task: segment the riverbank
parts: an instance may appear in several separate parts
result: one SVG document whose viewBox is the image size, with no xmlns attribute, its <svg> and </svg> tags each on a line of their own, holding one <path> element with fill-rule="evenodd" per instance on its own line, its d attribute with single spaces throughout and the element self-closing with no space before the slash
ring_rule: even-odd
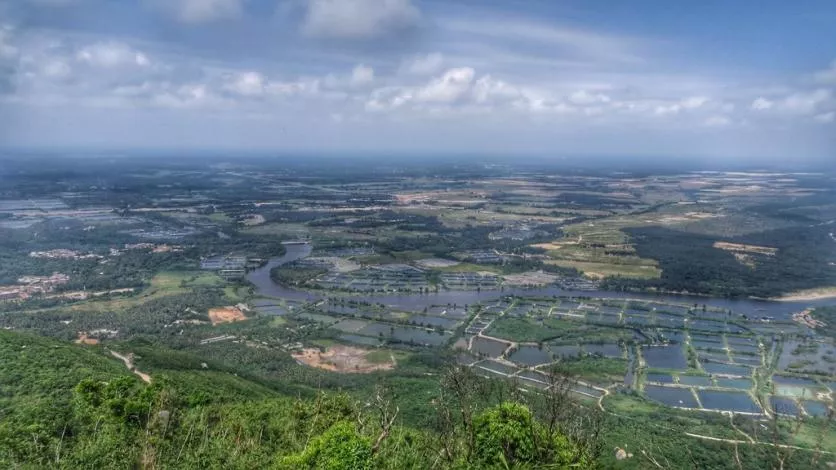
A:
<svg viewBox="0 0 836 470">
<path fill-rule="evenodd" d="M 603 298 L 627 300 L 632 299 L 653 302 L 660 302 L 689 305 L 698 304 L 721 310 L 730 310 L 736 313 L 756 317 L 768 316 L 778 320 L 790 320 L 792 314 L 810 307 L 836 304 L 836 299 L 825 298 L 817 300 L 785 301 L 779 302 L 763 299 L 740 298 L 730 299 L 704 296 L 610 291 L 581 291 L 565 290 L 555 287 L 527 289 L 511 288 L 495 290 L 471 291 L 447 291 L 416 293 L 357 293 L 346 296 L 356 299 L 360 299 L 374 303 L 382 303 L 392 308 L 410 311 L 419 311 L 426 307 L 434 305 L 456 304 L 463 305 L 495 300 L 499 297 L 513 295 L 528 297 L 580 297 Z M 272 298 L 279 298 L 304 302 L 316 301 L 335 295 L 334 293 L 301 290 L 276 284 L 271 278 L 270 273 L 271 269 L 310 255 L 312 247 L 309 243 L 302 245 L 286 245 L 287 251 L 283 256 L 273 258 L 262 267 L 248 273 L 247 280 L 252 284 L 257 295 Z"/>
<path fill-rule="evenodd" d="M 827 287 L 825 288 L 820 288 L 804 290 L 769 299 L 769 300 L 781 302 L 794 302 L 817 301 L 833 299 L 836 302 L 836 287 Z"/>
</svg>

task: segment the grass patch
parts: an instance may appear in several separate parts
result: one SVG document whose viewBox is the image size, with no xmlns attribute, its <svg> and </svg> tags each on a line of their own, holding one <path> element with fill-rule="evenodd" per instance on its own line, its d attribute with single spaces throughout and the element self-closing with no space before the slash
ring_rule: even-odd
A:
<svg viewBox="0 0 836 470">
<path fill-rule="evenodd" d="M 627 361 L 623 359 L 592 357 L 583 357 L 581 358 L 562 361 L 555 366 L 558 371 L 563 374 L 576 377 L 594 382 L 607 384 L 615 382 L 623 382 L 627 367 Z"/>
<path fill-rule="evenodd" d="M 460 263 L 460 264 L 452 266 L 440 268 L 434 268 L 433 271 L 446 272 L 491 272 L 495 274 L 500 274 L 501 270 L 495 266 L 491 266 L 481 265 L 469 263 Z"/>
<path fill-rule="evenodd" d="M 258 226 L 248 227 L 242 230 L 243 233 L 258 235 L 266 235 L 285 236 L 293 238 L 301 237 L 306 238 L 310 233 L 308 227 L 303 224 L 289 224 L 272 223 Z"/>
<path fill-rule="evenodd" d="M 661 277 L 662 271 L 654 264 L 631 264 L 588 262 L 569 260 L 553 259 L 545 262 L 548 264 L 566 268 L 573 268 L 592 278 L 617 277 L 621 277 L 641 279 L 657 279 Z M 634 258 L 638 261 L 642 258 Z"/>
<path fill-rule="evenodd" d="M 391 351 L 385 350 L 377 350 L 369 352 L 366 356 L 366 360 L 371 363 L 377 364 L 388 363 L 392 361 L 393 356 Z"/>
<path fill-rule="evenodd" d="M 268 325 L 270 327 L 279 327 L 287 324 L 287 320 L 283 317 L 279 316 L 274 316 L 270 321 Z"/>
<path fill-rule="evenodd" d="M 194 271 L 184 272 L 160 272 L 150 280 L 150 287 L 136 295 L 120 297 L 104 300 L 95 298 L 75 303 L 65 307 L 60 307 L 73 311 L 108 312 L 121 311 L 159 298 L 188 293 L 193 287 L 218 287 L 224 285 L 225 281 L 214 273 Z"/>
</svg>

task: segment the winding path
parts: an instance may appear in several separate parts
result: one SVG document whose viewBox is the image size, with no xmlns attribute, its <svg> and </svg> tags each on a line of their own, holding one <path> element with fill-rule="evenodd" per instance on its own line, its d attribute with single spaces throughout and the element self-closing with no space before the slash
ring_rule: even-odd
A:
<svg viewBox="0 0 836 470">
<path fill-rule="evenodd" d="M 119 353 L 115 351 L 108 349 L 111 355 L 121 360 L 125 365 L 127 369 L 133 373 L 138 376 L 146 383 L 151 383 L 152 381 L 151 376 L 138 370 L 135 366 L 133 360 L 134 354 L 130 353 L 126 356 Z"/>
</svg>

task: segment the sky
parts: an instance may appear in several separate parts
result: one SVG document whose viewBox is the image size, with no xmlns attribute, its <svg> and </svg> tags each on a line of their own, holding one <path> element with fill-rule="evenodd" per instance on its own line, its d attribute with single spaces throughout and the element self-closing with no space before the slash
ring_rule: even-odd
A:
<svg viewBox="0 0 836 470">
<path fill-rule="evenodd" d="M 405 154 L 476 154 L 571 157 L 637 155 L 665 158 L 769 161 L 836 160 L 836 2 L 829 0 L 688 1 L 643 0 L 0 0 L 0 147 L 148 149 Z"/>
</svg>

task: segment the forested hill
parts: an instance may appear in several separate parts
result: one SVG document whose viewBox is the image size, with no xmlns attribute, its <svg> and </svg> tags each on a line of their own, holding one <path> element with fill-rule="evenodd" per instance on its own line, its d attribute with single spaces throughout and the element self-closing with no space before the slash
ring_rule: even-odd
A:
<svg viewBox="0 0 836 470">
<path fill-rule="evenodd" d="M 447 413 L 440 413 L 440 426 L 432 432 L 402 426 L 397 406 L 381 392 L 362 403 L 344 394 L 317 394 L 304 398 L 283 396 L 253 381 L 224 372 L 177 367 L 177 354 L 171 369 L 161 373 L 151 372 L 150 385 L 102 347 L 74 345 L 14 332 L 0 331 L 0 468 L 224 468 L 353 469 L 499 468 L 597 468 L 595 440 L 565 435 L 558 426 L 537 421 L 528 407 L 510 399 L 488 407 L 450 406 Z"/>
</svg>

